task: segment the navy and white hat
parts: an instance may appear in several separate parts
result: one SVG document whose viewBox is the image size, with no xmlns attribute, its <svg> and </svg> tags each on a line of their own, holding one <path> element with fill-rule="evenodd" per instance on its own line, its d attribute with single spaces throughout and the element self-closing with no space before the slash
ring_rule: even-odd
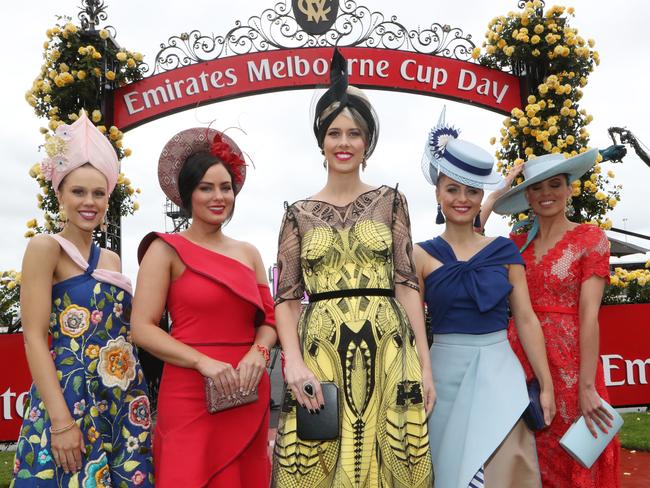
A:
<svg viewBox="0 0 650 488">
<path fill-rule="evenodd" d="M 494 168 L 494 159 L 487 151 L 467 141 L 458 139 L 460 130 L 445 123 L 445 108 L 443 108 L 437 125 L 432 128 L 426 143 L 422 161 L 422 169 L 426 179 L 431 185 L 436 185 L 439 172 L 462 184 L 476 188 L 485 189 L 492 189 L 498 187 L 503 181 L 502 177 Z"/>
</svg>

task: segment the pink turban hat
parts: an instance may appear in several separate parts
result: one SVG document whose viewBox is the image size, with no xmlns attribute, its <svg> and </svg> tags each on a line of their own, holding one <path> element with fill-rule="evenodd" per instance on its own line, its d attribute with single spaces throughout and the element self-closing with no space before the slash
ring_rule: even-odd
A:
<svg viewBox="0 0 650 488">
<path fill-rule="evenodd" d="M 112 192 L 116 185 L 119 173 L 119 163 L 116 152 L 107 137 L 101 133 L 89 119 L 83 110 L 78 118 L 72 125 L 62 124 L 56 130 L 55 135 L 46 142 L 46 147 L 49 157 L 41 163 L 41 170 L 44 177 L 52 182 L 53 188 L 57 192 L 62 180 L 71 172 L 87 163 L 91 164 L 106 177 L 108 185 L 108 193 Z"/>
</svg>

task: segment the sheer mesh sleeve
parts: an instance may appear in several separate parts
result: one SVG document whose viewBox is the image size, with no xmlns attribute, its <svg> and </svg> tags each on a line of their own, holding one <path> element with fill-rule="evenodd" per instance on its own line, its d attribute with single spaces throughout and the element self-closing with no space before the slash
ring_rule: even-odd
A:
<svg viewBox="0 0 650 488">
<path fill-rule="evenodd" d="M 301 242 L 300 235 L 296 218 L 291 207 L 287 207 L 285 213 L 281 227 L 279 238 L 277 262 L 278 270 L 278 275 L 277 292 L 275 298 L 275 306 L 283 302 L 283 301 L 301 299 L 304 295 L 304 288 L 300 260 Z"/>
<path fill-rule="evenodd" d="M 400 284 L 408 286 L 419 291 L 418 283 L 415 270 L 415 266 L 412 255 L 413 249 L 411 234 L 409 213 L 406 199 L 403 194 L 396 189 L 393 210 L 392 235 L 393 235 L 393 253 L 395 277 L 395 284 Z"/>
<path fill-rule="evenodd" d="M 610 275 L 609 271 L 610 245 L 605 233 L 599 228 L 595 226 L 590 226 L 591 228 L 583 234 L 585 250 L 581 258 L 580 267 L 582 282 L 595 275 L 604 278 L 609 284 Z"/>
</svg>

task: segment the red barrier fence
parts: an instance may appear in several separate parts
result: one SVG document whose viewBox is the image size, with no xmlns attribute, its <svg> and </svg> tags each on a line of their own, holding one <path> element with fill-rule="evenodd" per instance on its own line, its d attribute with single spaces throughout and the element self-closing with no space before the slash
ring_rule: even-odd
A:
<svg viewBox="0 0 650 488">
<path fill-rule="evenodd" d="M 611 401 L 614 406 L 650 405 L 650 304 L 605 306 L 601 308 L 600 317 L 601 341 L 601 359 L 603 363 L 606 383 L 608 387 Z M 24 353 L 22 334 L 0 334 L 0 398 L 2 398 L 2 417 L 0 421 L 0 441 L 11 441 L 17 438 L 22 420 L 24 399 L 30 386 L 31 379 Z"/>
</svg>

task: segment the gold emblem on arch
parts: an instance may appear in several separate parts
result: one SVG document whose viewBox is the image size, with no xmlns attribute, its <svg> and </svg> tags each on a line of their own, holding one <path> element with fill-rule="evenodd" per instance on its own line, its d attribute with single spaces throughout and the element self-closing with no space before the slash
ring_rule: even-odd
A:
<svg viewBox="0 0 650 488">
<path fill-rule="evenodd" d="M 339 0 L 292 0 L 293 12 L 298 25 L 308 34 L 313 35 L 321 35 L 328 31 L 333 25 L 338 15 L 339 9 Z"/>
<path fill-rule="evenodd" d="M 327 16 L 331 11 L 331 7 L 328 5 L 330 0 L 298 0 L 298 7 L 303 14 L 307 16 L 307 21 L 318 23 L 329 20 Z"/>
</svg>

